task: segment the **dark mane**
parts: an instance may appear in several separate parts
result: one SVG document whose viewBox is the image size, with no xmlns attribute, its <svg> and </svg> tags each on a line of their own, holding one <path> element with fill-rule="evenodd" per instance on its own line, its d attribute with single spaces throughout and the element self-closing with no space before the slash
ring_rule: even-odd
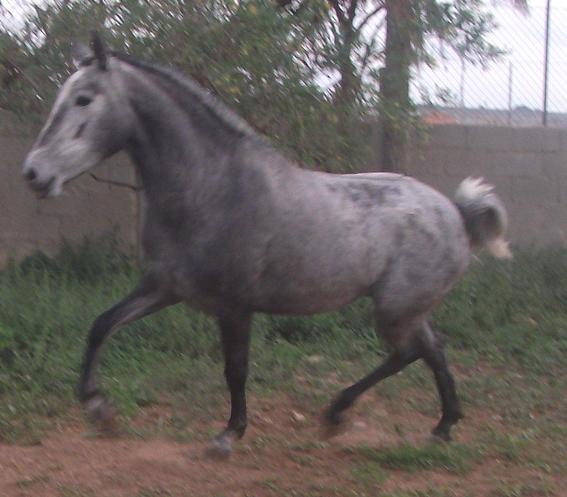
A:
<svg viewBox="0 0 567 497">
<path fill-rule="evenodd" d="M 191 78 L 172 68 L 144 61 L 122 53 L 112 52 L 112 56 L 119 60 L 145 72 L 162 79 L 175 87 L 181 92 L 191 97 L 192 100 L 197 100 L 210 116 L 219 121 L 236 133 L 243 136 L 258 137 L 258 133 L 244 120 L 219 99 L 198 84 Z"/>
</svg>

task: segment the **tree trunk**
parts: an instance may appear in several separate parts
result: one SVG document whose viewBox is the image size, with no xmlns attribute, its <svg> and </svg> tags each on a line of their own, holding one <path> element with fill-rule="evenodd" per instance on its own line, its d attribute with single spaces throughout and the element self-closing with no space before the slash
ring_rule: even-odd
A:
<svg viewBox="0 0 567 497">
<path fill-rule="evenodd" d="M 386 31 L 385 64 L 381 74 L 382 118 L 382 171 L 389 171 L 404 172 L 407 166 L 408 148 L 408 139 L 410 131 L 410 108 L 409 91 L 410 69 L 412 57 L 411 32 L 411 0 L 386 0 Z"/>
<path fill-rule="evenodd" d="M 335 98 L 336 103 L 347 108 L 351 108 L 356 101 L 360 86 L 359 81 L 352 58 L 353 42 L 354 34 L 353 29 L 352 20 L 346 20 L 341 23 L 340 28 L 342 35 L 341 45 L 339 48 L 339 68 L 340 78 L 337 91 Z"/>
<path fill-rule="evenodd" d="M 342 59 L 339 64 L 340 78 L 335 98 L 335 102 L 339 105 L 345 108 L 350 108 L 355 103 L 360 86 L 356 75 L 354 66 L 352 62 L 350 53 L 348 53 L 343 55 Z"/>
</svg>

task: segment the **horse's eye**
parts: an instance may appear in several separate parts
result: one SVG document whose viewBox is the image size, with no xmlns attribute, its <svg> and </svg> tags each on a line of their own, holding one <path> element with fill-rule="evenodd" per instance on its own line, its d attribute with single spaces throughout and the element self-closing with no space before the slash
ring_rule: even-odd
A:
<svg viewBox="0 0 567 497">
<path fill-rule="evenodd" d="M 82 107 L 87 106 L 91 103 L 92 99 L 90 97 L 83 95 L 81 95 L 77 97 L 75 104 Z"/>
</svg>

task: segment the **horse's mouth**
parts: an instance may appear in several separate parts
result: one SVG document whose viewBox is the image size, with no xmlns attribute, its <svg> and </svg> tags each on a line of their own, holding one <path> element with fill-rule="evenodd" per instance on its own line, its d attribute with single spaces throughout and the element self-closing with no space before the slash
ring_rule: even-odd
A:
<svg viewBox="0 0 567 497">
<path fill-rule="evenodd" d="M 51 192 L 53 185 L 55 181 L 55 177 L 51 177 L 47 182 L 39 184 L 36 183 L 30 184 L 30 188 L 31 188 L 35 196 L 39 199 L 43 199 L 49 196 Z"/>
</svg>

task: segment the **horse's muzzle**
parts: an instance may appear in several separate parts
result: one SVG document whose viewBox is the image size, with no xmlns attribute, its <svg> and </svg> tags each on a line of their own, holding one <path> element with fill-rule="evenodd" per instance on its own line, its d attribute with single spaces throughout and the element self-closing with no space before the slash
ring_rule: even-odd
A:
<svg viewBox="0 0 567 497">
<path fill-rule="evenodd" d="M 28 168 L 23 170 L 22 174 L 28 185 L 35 193 L 38 198 L 44 198 L 48 196 L 53 186 L 55 181 L 55 177 L 53 176 L 47 179 L 42 179 L 34 168 Z"/>
</svg>

